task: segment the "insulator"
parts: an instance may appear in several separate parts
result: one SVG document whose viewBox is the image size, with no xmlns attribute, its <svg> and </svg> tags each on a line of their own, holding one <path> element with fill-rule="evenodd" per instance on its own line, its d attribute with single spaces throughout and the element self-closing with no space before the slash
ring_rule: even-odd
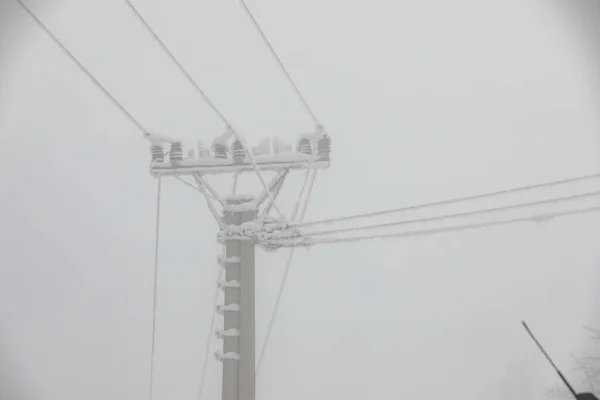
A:
<svg viewBox="0 0 600 400">
<path fill-rule="evenodd" d="M 234 161 L 237 164 L 243 163 L 244 160 L 246 156 L 246 152 L 242 144 L 239 140 L 236 140 L 232 143 L 231 148 L 232 152 Z"/>
<path fill-rule="evenodd" d="M 331 141 L 330 137 L 326 134 L 325 134 L 318 140 L 317 145 L 317 159 L 320 161 L 329 161 L 330 159 L 331 147 Z"/>
<path fill-rule="evenodd" d="M 226 145 L 220 144 L 214 144 L 213 149 L 215 158 L 223 159 L 227 159 L 228 157 L 228 148 Z"/>
<path fill-rule="evenodd" d="M 302 138 L 298 141 L 297 146 L 297 151 L 304 154 L 311 155 L 312 153 L 312 145 L 309 139 L 305 138 Z"/>
<path fill-rule="evenodd" d="M 164 151 L 162 146 L 158 144 L 155 144 L 151 146 L 151 159 L 153 162 L 157 162 L 161 163 L 164 162 Z"/>
<path fill-rule="evenodd" d="M 171 144 L 169 156 L 169 160 L 173 163 L 177 163 L 183 160 L 183 156 L 182 145 L 180 142 L 176 142 Z"/>
</svg>

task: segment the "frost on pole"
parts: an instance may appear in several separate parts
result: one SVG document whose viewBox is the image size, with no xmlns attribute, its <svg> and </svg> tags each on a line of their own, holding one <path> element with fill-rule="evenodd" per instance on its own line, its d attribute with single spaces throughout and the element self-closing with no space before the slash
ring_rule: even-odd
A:
<svg viewBox="0 0 600 400">
<path fill-rule="evenodd" d="M 224 253 L 216 259 L 222 270 L 222 275 L 216 283 L 217 289 L 223 293 L 222 300 L 216 303 L 215 313 L 222 316 L 222 326 L 214 330 L 215 336 L 221 340 L 221 350 L 214 353 L 216 359 L 222 363 L 222 400 L 255 400 L 255 367 L 256 363 L 255 328 L 255 247 L 274 252 L 289 242 L 297 246 L 300 241 L 306 241 L 301 232 L 289 224 L 288 217 L 283 215 L 277 206 L 277 197 L 288 176 L 294 171 L 300 172 L 307 186 L 309 175 L 316 177 L 317 170 L 329 168 L 331 145 L 329 137 L 320 129 L 314 133 L 301 135 L 295 144 L 287 143 L 277 138 L 264 139 L 255 146 L 249 148 L 240 136 L 228 129 L 205 146 L 201 141 L 185 146 L 181 140 L 155 134 L 143 135 L 150 143 L 150 174 L 155 177 L 172 176 L 197 190 L 204 198 L 219 228 L 216 241 L 224 246 Z M 230 176 L 232 183 L 230 193 L 221 194 L 204 177 L 208 175 Z M 261 185 L 250 193 L 238 193 L 238 180 L 243 176 L 257 174 Z M 307 203 L 311 193 L 303 197 L 304 187 L 298 196 L 298 206 L 303 199 Z M 196 187 L 184 178 L 185 174 L 193 177 Z"/>
</svg>

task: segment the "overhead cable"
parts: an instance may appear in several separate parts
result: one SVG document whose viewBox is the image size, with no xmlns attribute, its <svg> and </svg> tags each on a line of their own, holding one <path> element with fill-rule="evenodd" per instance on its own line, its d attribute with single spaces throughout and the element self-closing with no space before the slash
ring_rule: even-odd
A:
<svg viewBox="0 0 600 400">
<path fill-rule="evenodd" d="M 154 39 L 168 55 L 175 64 L 196 90 L 201 96 L 207 104 L 218 116 L 227 127 L 231 127 L 231 125 L 221 112 L 200 87 L 169 49 L 154 31 L 133 5 L 130 0 L 124 0 L 124 1 L 135 15 L 138 20 L 146 29 Z"/>
<path fill-rule="evenodd" d="M 315 114 L 302 94 L 299 88 L 296 84 L 272 45 L 247 5 L 244 0 L 239 0 L 239 2 L 261 37 L 263 41 L 267 46 L 283 72 L 306 110 L 314 122 L 317 127 L 322 127 L 322 126 Z"/>
<path fill-rule="evenodd" d="M 226 118 L 223 114 L 209 98 L 169 49 L 150 26 L 129 0 L 123 0 L 132 11 L 138 20 L 146 29 L 163 50 L 176 65 L 180 71 L 188 80 L 202 97 L 209 106 L 218 116 L 225 125 L 227 130 L 232 133 L 235 138 L 240 142 L 262 185 L 273 204 L 273 208 L 277 211 L 281 218 L 285 220 L 283 213 L 277 206 L 273 195 L 269 189 L 258 165 L 255 160 L 251 150 L 245 140 Z"/>
<path fill-rule="evenodd" d="M 296 248 L 291 248 L 284 270 L 284 273 L 280 285 L 273 310 L 270 317 L 264 343 L 260 352 L 256 368 L 256 376 L 260 372 L 263 360 L 267 350 L 273 328 L 280 306 L 281 301 L 286 285 Z M 306 214 L 311 194 L 318 171 L 316 169 L 310 179 L 310 183 L 308 187 L 308 193 L 300 214 L 300 221 L 302 221 Z M 297 211 L 297 208 L 294 213 L 294 215 Z"/>
<path fill-rule="evenodd" d="M 366 213 L 343 217 L 331 218 L 318 221 L 291 224 L 291 226 L 298 227 L 304 227 L 332 223 L 353 220 L 363 218 L 367 218 L 396 213 L 417 210 L 437 206 L 448 205 L 466 201 L 482 199 L 490 197 L 531 190 L 545 187 L 547 188 L 555 186 L 600 178 L 600 174 L 594 174 L 543 183 L 515 188 L 481 194 L 446 200 L 433 202 L 400 208 L 389 209 L 381 211 Z"/>
<path fill-rule="evenodd" d="M 532 202 L 522 203 L 499 207 L 450 214 L 446 214 L 439 216 L 421 218 L 408 220 L 354 227 L 326 230 L 322 231 L 306 232 L 305 235 L 310 236 L 321 236 L 341 233 L 346 232 L 354 232 L 366 230 L 386 228 L 397 226 L 454 219 L 514 210 L 545 205 L 561 203 L 589 198 L 600 197 L 600 191 L 594 191 L 585 193 L 574 195 L 555 198 Z"/>
<path fill-rule="evenodd" d="M 161 177 L 158 177 L 157 192 L 156 220 L 155 239 L 154 271 L 153 280 L 153 297 L 152 320 L 151 349 L 150 372 L 149 395 L 150 400 L 152 400 L 154 396 L 154 379 L 155 357 L 156 327 L 156 314 L 157 306 L 158 284 L 158 268 L 159 246 L 160 221 L 161 199 L 161 189 L 162 181 Z"/>
<path fill-rule="evenodd" d="M 63 44 L 41 21 L 22 0 L 16 0 L 27 13 L 46 33 L 78 66 L 107 97 L 125 114 L 130 121 L 140 129 L 143 133 L 147 133 L 147 131 L 137 119 L 133 117 L 131 113 L 100 83 Z"/>
<path fill-rule="evenodd" d="M 522 217 L 504 220 L 447 227 L 440 228 L 397 233 L 369 235 L 362 236 L 335 238 L 313 239 L 307 242 L 301 240 L 291 242 L 281 247 L 304 247 L 322 244 L 345 243 L 376 239 L 399 238 L 407 238 L 454 232 L 464 231 L 506 225 L 525 222 L 534 222 L 575 215 L 587 214 L 600 211 L 600 206 L 598 206 L 560 212 L 541 214 L 534 216 Z"/>
</svg>

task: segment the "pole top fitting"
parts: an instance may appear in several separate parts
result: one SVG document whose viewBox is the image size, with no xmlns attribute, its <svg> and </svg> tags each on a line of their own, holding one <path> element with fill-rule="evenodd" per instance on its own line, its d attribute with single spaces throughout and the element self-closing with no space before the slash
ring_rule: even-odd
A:
<svg viewBox="0 0 600 400">
<path fill-rule="evenodd" d="M 238 195 L 226 196 L 226 201 L 228 205 L 239 205 L 244 204 L 250 202 L 254 200 L 254 196 L 247 194 L 240 194 Z"/>
</svg>

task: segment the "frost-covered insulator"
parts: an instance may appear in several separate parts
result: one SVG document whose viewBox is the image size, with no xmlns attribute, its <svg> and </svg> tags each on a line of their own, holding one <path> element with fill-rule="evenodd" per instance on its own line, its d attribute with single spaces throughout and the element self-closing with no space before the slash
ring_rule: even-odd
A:
<svg viewBox="0 0 600 400">
<path fill-rule="evenodd" d="M 222 362 L 226 360 L 232 360 L 239 361 L 240 357 L 238 353 L 231 352 L 225 353 L 220 352 L 218 351 L 214 353 L 215 358 L 219 361 Z"/>
<path fill-rule="evenodd" d="M 243 163 L 244 160 L 246 156 L 246 152 L 242 144 L 239 140 L 236 140 L 232 143 L 231 148 L 232 152 L 234 161 L 234 163 L 239 164 Z"/>
<path fill-rule="evenodd" d="M 325 133 L 318 141 L 317 144 L 317 159 L 321 161 L 329 161 L 330 159 L 331 147 L 331 140 L 329 136 Z"/>
<path fill-rule="evenodd" d="M 241 286 L 240 282 L 236 280 L 227 281 L 219 280 L 217 283 L 218 288 L 222 290 L 223 290 L 226 288 L 240 288 Z"/>
<path fill-rule="evenodd" d="M 217 143 L 215 143 L 213 147 L 214 155 L 215 158 L 223 159 L 227 159 L 229 150 L 227 146 L 223 144 Z"/>
<path fill-rule="evenodd" d="M 170 148 L 169 159 L 171 163 L 178 163 L 182 161 L 183 160 L 183 156 L 182 145 L 180 142 L 174 142 L 176 143 L 172 143 Z"/>
<path fill-rule="evenodd" d="M 234 304 L 224 305 L 218 305 L 217 304 L 216 311 L 219 315 L 223 315 L 225 311 L 229 311 L 238 312 L 240 311 L 240 305 L 238 304 L 232 303 Z"/>
<path fill-rule="evenodd" d="M 304 154 L 311 155 L 312 153 L 312 145 L 309 139 L 305 138 L 302 138 L 298 141 L 297 146 L 297 151 Z"/>
<path fill-rule="evenodd" d="M 219 329 L 215 330 L 215 335 L 218 339 L 222 339 L 225 337 L 239 337 L 240 335 L 240 331 L 236 329 L 232 329 L 224 330 Z"/>
<path fill-rule="evenodd" d="M 164 150 L 161 144 L 153 144 L 151 147 L 151 159 L 153 162 L 157 162 L 161 163 L 164 162 Z"/>
</svg>

